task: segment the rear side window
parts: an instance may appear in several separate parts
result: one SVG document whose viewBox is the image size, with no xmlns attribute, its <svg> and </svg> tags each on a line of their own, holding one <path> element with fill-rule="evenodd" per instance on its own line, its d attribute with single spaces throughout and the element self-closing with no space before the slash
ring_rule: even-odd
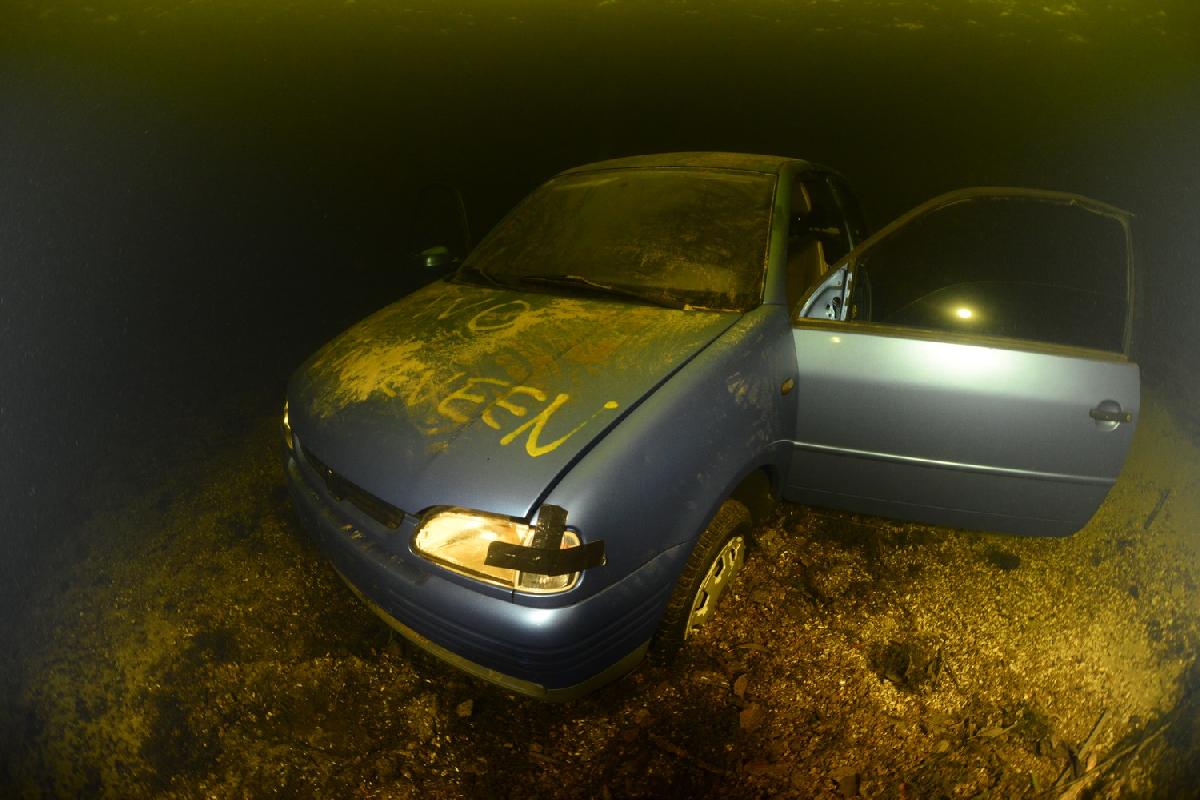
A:
<svg viewBox="0 0 1200 800">
<path fill-rule="evenodd" d="M 889 325 L 1005 337 L 1122 352 L 1128 313 L 1127 239 L 1124 224 L 1119 219 L 1076 203 L 1023 196 L 989 196 L 963 199 L 930 209 L 871 244 L 858 256 L 850 311 L 855 319 Z"/>
</svg>

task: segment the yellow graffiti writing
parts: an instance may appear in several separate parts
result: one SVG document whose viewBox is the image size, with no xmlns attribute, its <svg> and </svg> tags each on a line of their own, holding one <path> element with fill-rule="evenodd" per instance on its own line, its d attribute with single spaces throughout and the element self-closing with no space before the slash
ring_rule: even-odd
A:
<svg viewBox="0 0 1200 800">
<path fill-rule="evenodd" d="M 465 304 L 460 310 L 459 306 L 464 302 L 462 297 L 455 297 L 437 316 L 437 320 L 444 320 L 458 311 L 464 311 L 480 307 L 487 303 L 488 299 L 473 301 Z M 418 314 L 418 316 L 423 316 L 426 314 Z"/>
<path fill-rule="evenodd" d="M 504 395 L 495 400 L 493 406 L 504 409 L 516 417 L 523 418 L 529 411 L 523 406 L 517 405 L 511 401 L 513 397 L 522 394 L 528 395 L 538 402 L 545 402 L 547 395 L 535 387 L 522 386 L 514 386 Z M 501 427 L 501 423 L 496 420 L 493 415 L 493 407 L 489 407 L 482 413 L 483 422 L 498 431 Z"/>
<path fill-rule="evenodd" d="M 517 319 L 531 308 L 528 302 L 521 300 L 517 300 L 495 305 L 481 311 L 470 319 L 467 324 L 468 329 L 473 332 L 482 332 L 499 330 L 513 325 Z"/>
<path fill-rule="evenodd" d="M 496 379 L 484 378 L 469 378 L 466 384 L 445 397 L 437 406 L 437 411 L 444 417 L 460 424 L 468 422 L 470 418 L 449 405 L 455 401 L 469 402 L 477 405 L 485 402 L 486 398 L 483 394 L 476 394 L 469 391 L 477 385 L 486 384 L 508 386 L 508 382 Z"/>
<path fill-rule="evenodd" d="M 570 397 L 566 394 L 560 393 L 550 404 L 537 415 L 500 439 L 500 444 L 506 446 L 516 439 L 523 432 L 530 430 L 526 443 L 526 451 L 532 457 L 538 457 L 553 451 L 581 429 L 587 424 L 587 420 L 581 423 L 559 439 L 546 445 L 539 445 L 539 439 L 548 420 Z"/>
<path fill-rule="evenodd" d="M 543 443 L 547 425 L 558 411 L 570 402 L 569 394 L 560 393 L 532 417 L 527 399 L 539 404 L 546 403 L 549 394 L 533 386 L 515 385 L 503 379 L 472 377 L 441 399 L 436 406 L 437 413 L 446 419 L 458 424 L 467 424 L 473 416 L 466 407 L 488 404 L 489 394 L 493 394 L 493 400 L 481 411 L 480 418 L 491 429 L 501 431 L 506 425 L 495 415 L 501 410 L 523 422 L 514 429 L 503 435 L 500 440 L 501 446 L 508 446 L 524 435 L 526 453 L 531 457 L 537 458 L 555 450 L 588 424 L 598 413 L 617 409 L 620 405 L 612 399 L 603 404 L 602 408 L 553 441 Z M 497 387 L 489 393 L 487 387 Z"/>
<path fill-rule="evenodd" d="M 414 406 L 425 399 L 434 399 L 429 396 L 435 393 L 436 387 L 434 370 L 428 369 L 421 373 L 403 394 L 403 399 L 408 406 Z M 379 388 L 386 396 L 394 398 L 398 396 L 394 388 L 386 383 L 382 383 Z M 460 379 L 466 373 L 458 372 L 449 379 L 451 383 Z"/>
<path fill-rule="evenodd" d="M 501 330 L 513 326 L 524 315 L 531 310 L 531 306 L 526 300 L 512 300 L 496 303 L 494 297 L 485 297 L 481 299 L 469 299 L 461 297 L 437 298 L 431 304 L 416 310 L 412 315 L 414 319 L 421 319 L 433 316 L 436 320 L 442 321 L 456 317 L 460 319 L 470 314 L 466 321 L 466 329 L 473 333 L 483 333 Z"/>
</svg>

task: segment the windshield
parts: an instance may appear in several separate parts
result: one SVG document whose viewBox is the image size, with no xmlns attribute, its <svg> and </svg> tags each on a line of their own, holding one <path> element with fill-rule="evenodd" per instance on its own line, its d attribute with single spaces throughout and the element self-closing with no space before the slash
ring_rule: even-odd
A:
<svg viewBox="0 0 1200 800">
<path fill-rule="evenodd" d="M 465 262 L 461 275 L 469 278 L 474 273 L 499 284 L 613 295 L 669 305 L 744 310 L 760 301 L 765 264 L 775 176 L 722 170 L 636 169 L 577 174 L 556 178 L 538 189 L 509 215 L 485 239 Z"/>
</svg>

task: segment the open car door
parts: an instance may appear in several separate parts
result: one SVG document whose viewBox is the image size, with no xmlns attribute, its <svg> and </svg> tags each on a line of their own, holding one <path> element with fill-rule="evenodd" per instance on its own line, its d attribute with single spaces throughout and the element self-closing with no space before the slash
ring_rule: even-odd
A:
<svg viewBox="0 0 1200 800">
<path fill-rule="evenodd" d="M 798 416 L 785 494 L 796 501 L 956 527 L 1038 535 L 1068 535 L 1087 523 L 1117 478 L 1131 442 L 1139 408 L 1140 379 L 1137 366 L 1129 360 L 1134 287 L 1130 214 L 1078 195 L 1022 189 L 982 188 L 952 192 L 921 205 L 861 244 L 809 291 L 794 313 L 793 330 L 798 368 Z"/>
</svg>

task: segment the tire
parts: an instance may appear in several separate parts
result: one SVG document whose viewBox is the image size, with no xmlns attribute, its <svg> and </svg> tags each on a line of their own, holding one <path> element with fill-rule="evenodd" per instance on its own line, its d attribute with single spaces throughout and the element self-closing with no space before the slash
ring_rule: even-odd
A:
<svg viewBox="0 0 1200 800">
<path fill-rule="evenodd" d="M 674 657 L 692 633 L 711 618 L 723 593 L 733 581 L 744 562 L 751 525 L 751 515 L 743 503 L 730 499 L 724 502 L 699 538 L 680 575 L 669 599 L 651 651 L 656 661 L 667 662 Z"/>
</svg>

